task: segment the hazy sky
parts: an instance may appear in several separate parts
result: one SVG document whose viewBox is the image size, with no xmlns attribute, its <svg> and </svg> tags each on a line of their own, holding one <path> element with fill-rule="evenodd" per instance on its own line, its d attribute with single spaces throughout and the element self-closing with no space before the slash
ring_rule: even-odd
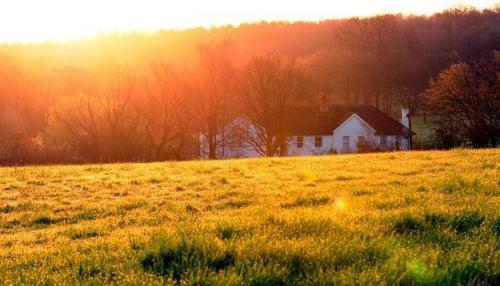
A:
<svg viewBox="0 0 500 286">
<path fill-rule="evenodd" d="M 48 40 L 62 40 L 86 37 L 101 33 L 132 31 L 155 31 L 161 28 L 183 28 L 195 26 L 203 26 L 207 27 L 228 24 L 235 24 L 265 20 L 319 20 L 331 18 L 355 16 L 364 16 L 383 13 L 428 14 L 458 5 L 470 5 L 480 9 L 494 6 L 500 0 L 304 0 L 163 0 L 0 0 L 0 42 L 36 42 Z"/>
</svg>

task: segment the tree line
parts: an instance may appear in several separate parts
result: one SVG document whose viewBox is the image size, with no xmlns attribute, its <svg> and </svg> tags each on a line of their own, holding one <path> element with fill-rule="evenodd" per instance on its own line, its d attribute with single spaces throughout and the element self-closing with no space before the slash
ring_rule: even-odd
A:
<svg viewBox="0 0 500 286">
<path fill-rule="evenodd" d="M 101 36 L 91 40 L 57 43 L 0 45 L 0 161 L 7 164 L 36 163 L 146 161 L 191 159 L 199 156 L 198 141 L 201 135 L 209 146 L 207 156 L 216 158 L 216 148 L 228 138 L 216 137 L 234 115 L 243 112 L 259 122 L 262 130 L 256 130 L 262 143 L 254 144 L 261 154 L 269 156 L 279 155 L 286 140 L 286 126 L 292 107 L 317 101 L 319 93 L 338 104 L 371 104 L 396 117 L 401 107 L 409 107 L 416 112 L 438 112 L 443 115 L 442 135 L 452 137 L 452 146 L 471 139 L 479 146 L 496 144 L 498 137 L 498 68 L 492 51 L 500 49 L 500 12 L 498 8 L 481 11 L 468 8 L 457 8 L 430 16 L 381 15 L 376 17 L 326 21 L 319 23 L 261 23 L 211 29 L 194 29 L 183 31 L 161 31 L 154 35 L 133 34 Z M 464 103 L 483 99 L 475 110 L 451 108 L 458 105 L 460 96 L 465 96 Z M 461 79 L 478 88 L 462 89 Z M 486 141 L 483 134 L 474 134 L 475 130 L 487 130 Z M 451 82 L 455 85 L 452 91 L 444 89 Z M 492 117 L 486 120 L 482 114 Z"/>
</svg>

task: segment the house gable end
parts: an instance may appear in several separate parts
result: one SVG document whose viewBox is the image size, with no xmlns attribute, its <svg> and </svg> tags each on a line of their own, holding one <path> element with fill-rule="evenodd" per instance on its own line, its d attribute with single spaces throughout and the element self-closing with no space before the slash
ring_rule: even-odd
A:
<svg viewBox="0 0 500 286">
<path fill-rule="evenodd" d="M 338 127 L 333 130 L 333 134 L 334 134 L 340 130 L 347 124 L 352 120 L 355 118 L 357 119 L 371 131 L 374 133 L 377 131 L 371 126 L 357 114 L 354 113 L 350 116 L 339 125 Z"/>
</svg>

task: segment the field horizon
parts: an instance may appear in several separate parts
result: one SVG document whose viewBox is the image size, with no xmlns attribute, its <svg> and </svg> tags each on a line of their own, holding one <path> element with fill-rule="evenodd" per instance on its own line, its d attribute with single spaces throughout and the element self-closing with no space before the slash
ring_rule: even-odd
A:
<svg viewBox="0 0 500 286">
<path fill-rule="evenodd" d="M 500 280 L 500 207 L 500 148 L 478 150 L 422 151 L 301 157 L 179 162 L 0 167 L 0 285 L 64 285 L 73 284 L 94 285 L 113 284 L 136 285 L 333 285 L 493 285 Z"/>
</svg>

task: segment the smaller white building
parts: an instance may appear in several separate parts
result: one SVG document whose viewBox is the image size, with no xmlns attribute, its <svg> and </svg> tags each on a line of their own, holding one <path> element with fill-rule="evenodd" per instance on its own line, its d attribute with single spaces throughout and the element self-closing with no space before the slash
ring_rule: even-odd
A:
<svg viewBox="0 0 500 286">
<path fill-rule="evenodd" d="M 349 153 L 362 151 L 405 150 L 409 149 L 407 110 L 402 110 L 402 124 L 370 105 L 348 106 L 330 106 L 303 107 L 294 111 L 290 119 L 287 141 L 287 154 L 292 156 L 329 154 L 336 153 Z M 258 131 L 259 125 L 246 116 L 242 115 L 235 118 L 226 125 L 224 132 L 218 135 L 220 139 L 225 138 L 217 149 L 218 158 L 246 158 L 263 156 L 264 142 L 261 147 L 254 142 L 258 142 Z M 206 153 L 207 147 L 203 140 L 200 140 L 201 157 L 207 158 Z"/>
</svg>

